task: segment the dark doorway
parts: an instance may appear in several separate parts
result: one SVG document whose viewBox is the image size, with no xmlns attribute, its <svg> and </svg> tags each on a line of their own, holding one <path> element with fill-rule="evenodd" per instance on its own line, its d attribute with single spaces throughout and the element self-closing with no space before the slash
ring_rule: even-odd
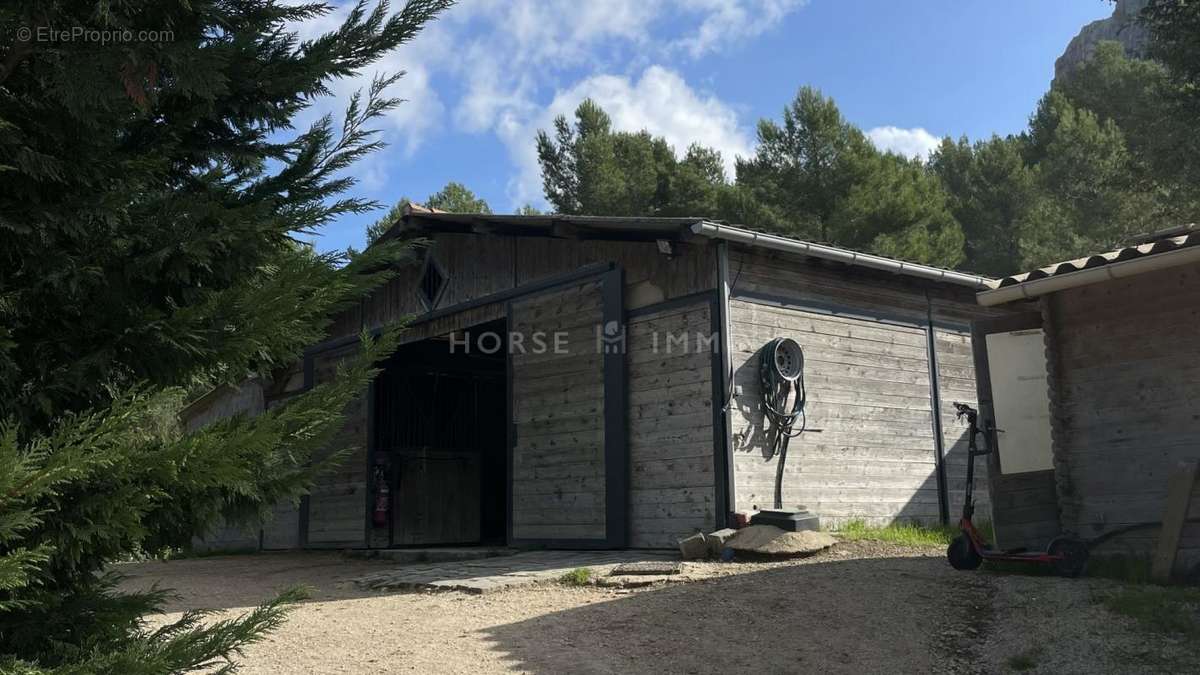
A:
<svg viewBox="0 0 1200 675">
<path fill-rule="evenodd" d="M 376 524 L 374 541 L 381 541 L 378 530 L 388 528 L 387 543 L 394 546 L 465 545 L 476 544 L 501 545 L 506 542 L 507 457 L 505 324 L 503 320 L 475 327 L 457 336 L 426 340 L 402 347 L 384 365 L 384 370 L 376 381 L 374 417 L 376 475 L 387 475 L 391 495 L 387 526 Z"/>
</svg>

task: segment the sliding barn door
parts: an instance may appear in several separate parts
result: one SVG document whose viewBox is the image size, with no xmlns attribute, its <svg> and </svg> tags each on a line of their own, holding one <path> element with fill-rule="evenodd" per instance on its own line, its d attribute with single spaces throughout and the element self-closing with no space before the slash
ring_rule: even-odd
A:
<svg viewBox="0 0 1200 675">
<path fill-rule="evenodd" d="M 1055 476 L 1052 455 L 1051 425 L 1044 338 L 1040 313 L 1027 313 L 975 322 L 972 328 L 981 426 L 990 431 L 984 437 L 994 452 L 986 456 L 997 545 L 1002 548 L 1043 549 L 1060 531 Z"/>
<path fill-rule="evenodd" d="M 597 276 L 557 286 L 514 301 L 509 305 L 511 460 L 510 540 L 516 544 L 574 547 L 622 547 L 627 545 L 627 462 L 624 357 L 625 331 L 622 321 L 622 276 L 618 269 Z"/>
</svg>

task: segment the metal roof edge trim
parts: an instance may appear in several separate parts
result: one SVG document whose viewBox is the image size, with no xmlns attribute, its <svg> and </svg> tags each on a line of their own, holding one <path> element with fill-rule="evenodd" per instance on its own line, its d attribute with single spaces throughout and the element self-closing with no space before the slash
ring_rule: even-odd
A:
<svg viewBox="0 0 1200 675">
<path fill-rule="evenodd" d="M 989 278 L 853 251 L 755 231 L 707 221 L 699 221 L 691 227 L 692 232 L 697 235 L 776 250 L 795 253 L 852 265 L 887 271 L 898 274 L 970 287 L 976 289 L 988 288 L 997 282 Z"/>
</svg>

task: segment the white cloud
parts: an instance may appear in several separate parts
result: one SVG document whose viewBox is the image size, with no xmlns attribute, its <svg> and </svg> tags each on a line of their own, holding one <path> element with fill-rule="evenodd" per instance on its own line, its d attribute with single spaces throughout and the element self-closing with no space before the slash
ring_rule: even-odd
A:
<svg viewBox="0 0 1200 675">
<path fill-rule="evenodd" d="M 371 156 L 354 169 L 367 189 L 386 186 L 388 164 L 414 156 L 445 123 L 470 133 L 493 133 L 506 143 L 518 174 L 509 181 L 514 206 L 525 201 L 543 203 L 534 145 L 535 130 L 548 127 L 555 114 L 571 114 L 581 99 L 590 95 L 610 113 L 618 130 L 647 130 L 667 138 L 681 153 L 691 141 L 699 142 L 722 151 L 730 171 L 735 154 L 749 154 L 751 145 L 732 108 L 713 96 L 695 92 L 677 72 L 660 65 L 702 57 L 763 34 L 808 0 L 470 0 L 462 0 L 426 27 L 413 42 L 390 54 L 356 78 L 331 84 L 335 95 L 321 100 L 299 123 L 306 123 L 329 111 L 338 119 L 351 92 L 366 88 L 376 72 L 407 72 L 390 93 L 406 100 L 378 126 L 392 149 Z M 305 39 L 338 27 L 352 3 L 341 1 L 331 14 L 297 27 Z M 440 97 L 437 91 L 454 92 L 453 99 Z"/>
<path fill-rule="evenodd" d="M 724 45 L 754 38 L 768 31 L 789 14 L 807 3 L 807 0 L 679 0 L 679 4 L 702 17 L 698 27 L 689 34 L 675 40 L 674 46 L 684 49 L 694 58 L 701 56 Z"/>
<path fill-rule="evenodd" d="M 462 0 L 443 16 L 443 21 L 461 27 L 474 24 L 486 29 L 471 42 L 513 46 L 512 49 L 489 53 L 487 57 L 510 68 L 534 64 L 554 63 L 559 66 L 579 63 L 589 58 L 597 44 L 645 44 L 651 39 L 650 24 L 658 18 L 666 7 L 665 3 L 642 0 L 593 0 L 589 2 L 574 0 Z"/>
<path fill-rule="evenodd" d="M 697 94 L 676 72 L 658 64 L 703 56 L 765 33 L 808 0 L 485 0 L 464 0 L 442 19 L 454 51 L 444 55 L 447 66 L 463 83 L 463 94 L 454 106 L 453 121 L 460 129 L 473 133 L 494 133 L 505 143 L 516 165 L 517 175 L 509 183 L 514 205 L 527 201 L 543 203 L 534 142 L 536 129 L 547 128 L 556 114 L 570 115 L 583 98 L 591 96 L 611 115 L 616 129 L 637 131 L 644 128 L 666 138 L 682 152 L 694 140 L 722 151 L 731 174 L 735 154 L 748 155 L 751 146 L 732 108 L 710 95 Z M 576 78 L 563 83 L 564 75 Z"/>
<path fill-rule="evenodd" d="M 462 0 L 442 19 L 462 26 L 477 22 L 493 28 L 484 36 L 488 43 L 516 45 L 517 49 L 493 52 L 489 56 L 508 65 L 555 62 L 559 66 L 574 64 L 593 57 L 596 46 L 608 48 L 635 46 L 652 58 L 681 48 L 694 58 L 741 40 L 751 39 L 770 30 L 789 14 L 806 4 L 808 0 L 589 0 Z"/>
<path fill-rule="evenodd" d="M 563 115 L 570 119 L 579 103 L 586 98 L 592 98 L 609 114 L 615 130 L 634 131 L 646 130 L 654 135 L 663 137 L 681 154 L 692 141 L 721 151 L 728 172 L 731 176 L 736 156 L 748 156 L 752 150 L 751 140 L 739 124 L 738 116 L 731 107 L 714 96 L 699 93 L 691 88 L 678 73 L 658 65 L 647 67 L 637 80 L 617 75 L 592 76 L 556 93 L 551 103 L 526 121 L 515 114 L 504 117 L 497 126 L 497 132 L 509 149 L 519 172 L 510 183 L 510 195 L 516 203 L 541 202 L 542 187 L 534 140 L 537 129 L 550 129 L 554 116 Z"/>
<path fill-rule="evenodd" d="M 874 127 L 866 132 L 867 136 L 878 149 L 909 157 L 924 160 L 941 144 L 941 139 L 937 137 L 920 127 L 908 129 L 891 126 Z"/>
<path fill-rule="evenodd" d="M 456 121 L 468 130 L 479 131 L 495 124 L 506 111 L 524 106 L 550 86 L 558 85 L 557 76 L 569 68 L 586 67 L 593 72 L 633 71 L 682 53 L 695 58 L 766 32 L 808 0 L 536 0 L 464 0 L 441 19 L 458 38 L 449 41 L 455 48 L 448 56 L 449 68 L 462 77 L 468 90 L 455 112 Z"/>
</svg>

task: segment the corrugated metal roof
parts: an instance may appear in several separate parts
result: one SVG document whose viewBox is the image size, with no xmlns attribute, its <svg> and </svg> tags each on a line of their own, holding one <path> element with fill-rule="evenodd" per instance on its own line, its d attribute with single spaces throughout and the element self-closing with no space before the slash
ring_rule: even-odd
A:
<svg viewBox="0 0 1200 675">
<path fill-rule="evenodd" d="M 1200 245 L 1200 226 L 1190 224 L 1135 237 L 1135 244 L 1116 250 L 1057 263 L 1028 272 L 1005 277 L 994 284 L 992 288 L 1003 288 L 1050 277 L 1063 275 L 1082 270 L 1100 267 L 1114 263 L 1126 261 Z"/>
</svg>

